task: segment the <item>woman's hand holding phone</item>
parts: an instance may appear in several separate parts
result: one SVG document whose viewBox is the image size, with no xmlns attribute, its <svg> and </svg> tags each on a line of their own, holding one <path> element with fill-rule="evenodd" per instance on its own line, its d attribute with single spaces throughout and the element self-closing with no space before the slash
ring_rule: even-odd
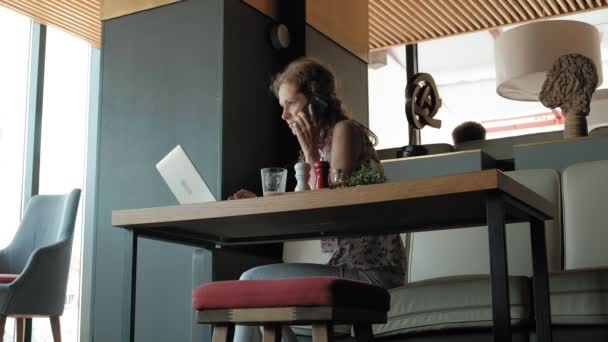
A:
<svg viewBox="0 0 608 342">
<path fill-rule="evenodd" d="M 311 102 L 309 101 L 302 110 L 297 115 L 296 119 L 292 125 L 292 130 L 297 138 L 305 158 L 305 162 L 312 163 L 320 159 L 317 145 L 318 141 L 318 133 L 317 123 L 314 110 Z"/>
</svg>

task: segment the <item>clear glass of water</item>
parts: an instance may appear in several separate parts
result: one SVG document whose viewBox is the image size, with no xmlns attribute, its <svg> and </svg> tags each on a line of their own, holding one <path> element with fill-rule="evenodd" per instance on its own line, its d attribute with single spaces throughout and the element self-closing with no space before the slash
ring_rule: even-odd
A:
<svg viewBox="0 0 608 342">
<path fill-rule="evenodd" d="M 285 193 L 287 177 L 287 170 L 283 168 L 265 168 L 261 170 L 263 196 L 268 196 L 279 195 Z"/>
<path fill-rule="evenodd" d="M 335 189 L 336 188 L 342 188 L 346 186 L 346 180 L 347 180 L 343 173 L 341 169 L 332 169 L 334 168 L 330 169 L 330 170 L 328 178 L 329 188 Z"/>
</svg>

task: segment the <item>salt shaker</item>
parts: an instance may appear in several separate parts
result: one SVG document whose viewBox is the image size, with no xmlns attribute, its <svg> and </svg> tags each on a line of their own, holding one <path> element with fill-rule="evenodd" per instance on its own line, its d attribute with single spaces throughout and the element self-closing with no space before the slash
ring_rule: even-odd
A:
<svg viewBox="0 0 608 342">
<path fill-rule="evenodd" d="M 309 179 L 310 181 L 310 164 L 303 162 L 298 162 L 294 167 L 297 184 L 294 191 L 299 191 L 310 190 Z"/>
<path fill-rule="evenodd" d="M 328 188 L 328 185 L 329 163 L 325 161 L 318 161 L 314 163 L 316 178 L 316 189 Z"/>
</svg>

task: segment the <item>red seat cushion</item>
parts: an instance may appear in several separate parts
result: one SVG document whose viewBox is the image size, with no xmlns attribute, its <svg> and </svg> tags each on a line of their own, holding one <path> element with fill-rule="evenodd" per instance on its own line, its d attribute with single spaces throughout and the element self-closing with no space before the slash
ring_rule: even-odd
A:
<svg viewBox="0 0 608 342">
<path fill-rule="evenodd" d="M 10 283 L 16 279 L 19 275 L 20 274 L 0 274 L 0 283 Z"/>
<path fill-rule="evenodd" d="M 389 292 L 380 287 L 362 282 L 332 277 L 307 277 L 305 278 L 294 278 L 263 280 L 246 280 L 220 281 L 202 285 L 193 291 L 193 308 L 197 310 L 214 309 L 257 308 L 303 306 L 326 306 L 363 309 L 385 312 L 389 310 L 390 298 Z"/>
</svg>

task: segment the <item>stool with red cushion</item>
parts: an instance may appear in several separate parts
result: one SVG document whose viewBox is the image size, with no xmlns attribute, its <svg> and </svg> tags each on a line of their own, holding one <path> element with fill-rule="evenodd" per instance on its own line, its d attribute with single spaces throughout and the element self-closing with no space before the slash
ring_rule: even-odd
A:
<svg viewBox="0 0 608 342">
<path fill-rule="evenodd" d="M 263 325 L 264 341 L 281 341 L 281 325 L 313 325 L 313 342 L 332 341 L 334 324 L 353 324 L 357 341 L 371 341 L 373 337 L 371 323 L 386 323 L 390 300 L 389 292 L 380 287 L 361 282 L 331 277 L 308 277 L 283 279 L 219 281 L 201 286 L 193 291 L 193 308 L 198 311 L 198 323 L 210 323 L 214 325 L 212 342 L 232 341 L 235 324 L 244 325 Z"/>
</svg>

